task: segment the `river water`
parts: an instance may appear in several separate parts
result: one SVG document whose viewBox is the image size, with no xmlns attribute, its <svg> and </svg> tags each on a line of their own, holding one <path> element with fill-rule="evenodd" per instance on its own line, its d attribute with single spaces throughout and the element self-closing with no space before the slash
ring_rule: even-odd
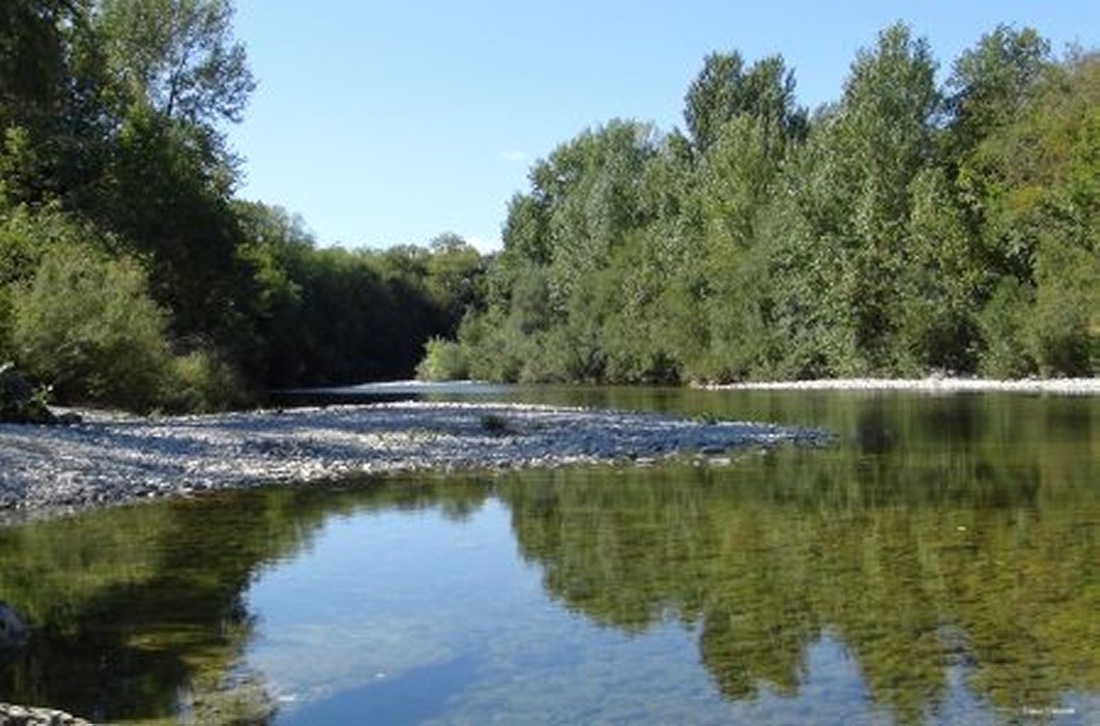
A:
<svg viewBox="0 0 1100 726">
<path fill-rule="evenodd" d="M 27 649 L 0 655 L 0 701 L 48 705 L 110 723 L 549 723 L 1100 723 L 1100 398 L 998 394 L 933 395 L 891 392 L 708 392 L 677 389 L 494 388 L 448 391 L 440 395 L 661 411 L 822 427 L 838 437 L 830 448 L 742 452 L 726 464 L 556 470 L 473 476 L 418 475 L 240 492 L 98 512 L 75 519 L 0 530 L 0 596 L 36 625 Z"/>
</svg>

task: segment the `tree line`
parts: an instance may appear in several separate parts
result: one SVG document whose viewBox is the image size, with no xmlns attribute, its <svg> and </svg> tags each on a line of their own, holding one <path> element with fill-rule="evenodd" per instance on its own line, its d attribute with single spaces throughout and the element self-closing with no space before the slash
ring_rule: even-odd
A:
<svg viewBox="0 0 1100 726">
<path fill-rule="evenodd" d="M 353 382 L 411 375 L 429 337 L 453 335 L 462 315 L 478 295 L 485 260 L 456 235 L 445 234 L 425 245 L 370 252 L 318 247 L 302 222 L 277 206 L 236 198 L 241 163 L 226 143 L 225 125 L 239 121 L 255 84 L 242 44 L 233 38 L 230 0 L 4 0 L 0 12 L 0 363 L 11 362 L 34 382 L 51 386 L 56 401 L 121 406 L 138 410 L 197 410 L 249 403 L 267 388 Z"/>
<path fill-rule="evenodd" d="M 166 410 L 197 410 L 250 403 L 265 389 L 420 376 L 523 381 L 674 382 L 943 372 L 997 376 L 1096 375 L 1100 368 L 1100 116 L 1100 54 L 1074 47 L 1057 56 L 1035 30 L 997 27 L 956 59 L 942 85 L 928 44 L 897 23 L 857 54 L 839 100 L 811 111 L 797 104 L 794 74 L 780 55 L 749 62 L 736 52 L 711 53 L 684 96 L 683 127 L 664 132 L 650 123 L 618 119 L 578 134 L 531 167 L 529 189 L 511 198 L 499 254 L 484 258 L 455 234 L 385 251 L 318 247 L 302 221 L 277 206 L 237 198 L 241 161 L 226 142 L 225 125 L 239 121 L 255 83 L 242 45 L 233 38 L 231 0 L 7 0 L 0 9 L 0 359 L 51 390 L 56 401 Z"/>
<path fill-rule="evenodd" d="M 503 231 L 503 249 L 489 271 L 484 308 L 467 312 L 455 341 L 432 340 L 422 371 L 442 378 L 451 373 L 507 381 L 669 382 L 941 373 L 1000 377 L 1097 375 L 1100 363 L 1100 53 L 1073 47 L 1056 57 L 1047 41 L 1031 28 L 996 27 L 955 60 L 941 85 L 929 44 L 900 22 L 882 31 L 853 61 L 839 100 L 810 111 L 796 101 L 794 75 L 780 55 L 749 62 L 736 52 L 710 54 L 684 96 L 684 126 L 664 133 L 649 123 L 617 119 L 578 134 L 532 166 L 528 190 L 512 197 Z"/>
</svg>

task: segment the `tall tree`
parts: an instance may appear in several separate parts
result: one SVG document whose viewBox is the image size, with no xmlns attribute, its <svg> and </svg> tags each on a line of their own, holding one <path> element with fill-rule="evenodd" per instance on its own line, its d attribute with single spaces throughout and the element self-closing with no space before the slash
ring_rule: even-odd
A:
<svg viewBox="0 0 1100 726">
<path fill-rule="evenodd" d="M 985 240 L 983 263 L 994 275 L 1011 275 L 1024 284 L 1030 284 L 1033 246 L 1014 234 L 1004 235 L 994 229 L 997 225 L 996 214 L 988 202 L 998 196 L 1006 175 L 999 171 L 998 139 L 1025 114 L 1045 86 L 1044 78 L 1053 68 L 1048 42 L 1028 27 L 1018 32 L 1004 25 L 979 39 L 975 47 L 963 53 L 955 63 L 947 85 L 952 93 L 948 99 L 950 122 L 945 135 L 947 151 L 961 198 L 969 201 L 965 208 L 972 234 Z"/>
<path fill-rule="evenodd" d="M 244 46 L 232 38 L 233 9 L 230 0 L 99 0 L 98 25 L 104 37 L 109 65 L 129 103 L 146 103 L 162 116 L 208 127 L 222 121 L 239 121 L 255 82 L 248 67 Z"/>
<path fill-rule="evenodd" d="M 997 129 L 1012 122 L 1018 114 L 1033 98 L 1044 71 L 1050 64 L 1050 44 L 1032 28 L 1017 30 L 1002 24 L 993 31 L 983 36 L 975 47 L 964 52 L 953 64 L 952 73 L 947 82 L 947 107 L 950 114 L 950 133 L 948 137 L 952 145 L 951 154 L 957 157 L 971 151 L 984 138 Z"/>
<path fill-rule="evenodd" d="M 907 264 L 906 231 L 912 207 L 911 183 L 932 158 L 935 119 L 941 104 L 935 81 L 936 64 L 925 39 L 914 39 L 906 26 L 900 23 L 883 30 L 874 49 L 861 51 L 854 63 L 834 119 L 824 127 L 830 152 L 826 155 L 824 172 L 833 204 L 844 213 L 839 234 L 830 241 L 839 253 L 835 294 L 840 297 L 831 307 L 839 314 L 838 359 L 842 367 L 889 372 L 896 363 L 897 323 L 894 313 L 898 281 Z"/>
<path fill-rule="evenodd" d="M 685 97 L 684 120 L 695 150 L 700 156 L 705 155 L 719 139 L 723 125 L 737 116 L 748 115 L 762 122 L 779 137 L 799 136 L 805 133 L 806 116 L 804 111 L 796 107 L 794 100 L 795 85 L 793 72 L 788 70 L 780 56 L 765 57 L 746 70 L 742 55 L 735 51 L 730 53 L 712 53 L 705 58 L 703 68 L 691 84 Z"/>
<path fill-rule="evenodd" d="M 251 274 L 238 253 L 243 237 L 230 202 L 237 176 L 234 157 L 225 149 L 221 124 L 238 120 L 254 84 L 242 46 L 232 37 L 232 6 L 229 0 L 99 0 L 94 17 L 94 28 L 102 48 L 115 121 L 115 149 L 93 213 L 102 223 L 120 233 L 136 252 L 150 259 L 152 291 L 160 303 L 171 310 L 172 332 L 181 340 L 214 340 L 223 348 L 240 339 L 241 313 L 247 306 L 238 300 Z"/>
<path fill-rule="evenodd" d="M 1014 315 L 1024 320 L 1022 346 L 1031 356 L 1027 367 L 1047 373 L 1082 375 L 1094 370 L 1100 355 L 1100 238 L 1100 122 L 1100 54 L 1076 52 L 1048 69 L 1032 100 L 1011 123 L 991 134 L 977 149 L 966 172 L 975 179 L 984 218 L 984 240 L 1000 288 L 1022 290 L 1025 306 Z"/>
<path fill-rule="evenodd" d="M 552 299 L 560 311 L 580 283 L 583 276 L 606 266 L 613 248 L 622 241 L 624 235 L 641 223 L 644 210 L 641 200 L 645 165 L 656 153 L 656 140 L 652 126 L 634 121 L 614 120 L 597 129 L 585 131 L 553 151 L 545 161 L 538 163 L 532 173 L 533 195 L 545 208 L 545 226 L 533 229 L 546 235 L 545 243 L 526 243 L 530 250 L 544 249 L 548 255 Z M 532 212 L 516 206 L 516 211 Z"/>
<path fill-rule="evenodd" d="M 20 121 L 19 117 L 43 105 L 49 105 L 50 97 L 56 94 L 61 79 L 64 54 L 59 28 L 62 3 L 34 2 L 30 0 L 9 0 L 0 7 L 0 124 L 5 125 Z"/>
<path fill-rule="evenodd" d="M 685 98 L 684 118 L 688 134 L 696 151 L 704 155 L 716 141 L 722 125 L 736 114 L 743 104 L 741 91 L 744 77 L 744 61 L 739 52 L 713 53 L 705 58 L 703 68 L 691 84 Z"/>
<path fill-rule="evenodd" d="M 101 170 L 106 136 L 98 97 L 101 79 L 96 77 L 97 50 L 88 26 L 88 0 L 9 0 L 0 6 L 0 187 L 0 196 L 14 202 L 40 203 L 47 200 L 71 198 L 92 183 Z"/>
</svg>

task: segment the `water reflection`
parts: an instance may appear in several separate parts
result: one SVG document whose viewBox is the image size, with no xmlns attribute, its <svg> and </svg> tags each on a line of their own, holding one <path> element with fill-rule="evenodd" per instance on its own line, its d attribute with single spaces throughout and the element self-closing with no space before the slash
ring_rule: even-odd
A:
<svg viewBox="0 0 1100 726">
<path fill-rule="evenodd" d="M 444 478 L 350 483 L 334 490 L 278 489 L 104 512 L 80 519 L 0 531 L 0 594 L 38 625 L 29 647 L 0 678 L 0 700 L 51 704 L 104 721 L 151 720 L 295 724 L 369 716 L 386 722 L 481 721 L 491 716 L 525 722 L 627 720 L 632 722 L 825 721 L 1083 721 L 1100 716 L 1100 488 L 1096 400 L 1029 397 L 810 396 L 770 393 L 726 397 L 726 415 L 822 425 L 841 434 L 836 448 L 745 455 L 726 468 L 684 466 L 519 473 L 489 480 Z M 635 404 L 715 414 L 716 398 L 657 391 Z"/>
<path fill-rule="evenodd" d="M 720 691 L 734 701 L 758 697 L 761 687 L 788 696 L 801 688 L 807 649 L 827 632 L 835 633 L 857 661 L 870 697 L 909 722 L 940 706 L 949 692 L 949 665 L 966 665 L 966 684 L 978 700 L 1006 710 L 1057 706 L 1067 691 L 1100 691 L 1100 658 L 1096 654 L 1100 585 L 1094 562 L 1100 561 L 1100 503 L 1095 493 L 1036 504 L 1034 497 L 1012 500 L 1012 492 L 1030 493 L 1009 469 L 998 482 L 1005 495 L 989 506 L 976 487 L 972 501 L 926 493 L 916 501 L 904 488 L 925 478 L 918 470 L 896 478 L 896 497 L 863 504 L 847 494 L 842 461 L 828 467 L 796 457 L 780 457 L 776 465 L 749 461 L 734 472 L 664 472 L 610 482 L 567 482 L 511 489 L 517 535 L 526 556 L 544 566 L 546 589 L 570 608 L 602 623 L 640 632 L 673 612 L 680 621 L 701 624 L 700 655 Z"/>
</svg>

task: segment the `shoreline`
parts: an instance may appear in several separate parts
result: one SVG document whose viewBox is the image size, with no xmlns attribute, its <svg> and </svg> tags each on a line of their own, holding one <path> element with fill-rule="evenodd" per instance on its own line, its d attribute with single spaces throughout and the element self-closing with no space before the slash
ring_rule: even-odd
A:
<svg viewBox="0 0 1100 726">
<path fill-rule="evenodd" d="M 190 496 L 207 491 L 277 484 L 321 482 L 350 477 L 423 471 L 482 472 L 608 464 L 643 464 L 690 455 L 721 465 L 737 452 L 791 443 L 815 445 L 830 440 L 824 432 L 765 423 L 697 420 L 662 414 L 517 404 L 404 402 L 364 404 L 157 418 L 147 418 L 107 412 L 81 411 L 85 421 L 69 426 L 0 425 L 0 526 L 80 512 L 91 508 L 160 498 Z"/>
<path fill-rule="evenodd" d="M 1079 395 L 1100 395 L 1100 378 L 1060 378 L 996 379 L 962 378 L 932 376 L 918 379 L 886 378 L 851 378 L 747 382 L 724 384 L 691 384 L 696 389 L 713 391 L 736 390 L 795 390 L 818 391 L 897 391 L 920 393 L 971 393 L 998 392 L 1030 394 Z"/>
<path fill-rule="evenodd" d="M 366 402 L 332 406 L 169 417 L 142 417 L 107 411 L 79 410 L 84 422 L 65 426 L 0 424 L 0 526 L 78 513 L 91 508 L 169 497 L 190 496 L 206 491 L 277 484 L 321 482 L 350 477 L 428 471 L 477 473 L 521 469 L 610 464 L 640 464 L 686 456 L 724 464 L 734 451 L 786 443 L 819 444 L 830 439 L 824 432 L 760 423 L 701 421 L 663 414 L 502 403 Z M 922 379 L 885 379 L 863 378 L 691 385 L 701 391 L 750 390 L 904 392 L 948 395 L 990 392 L 1029 395 L 1100 395 L 1100 378 L 1000 380 L 931 377 Z"/>
</svg>

